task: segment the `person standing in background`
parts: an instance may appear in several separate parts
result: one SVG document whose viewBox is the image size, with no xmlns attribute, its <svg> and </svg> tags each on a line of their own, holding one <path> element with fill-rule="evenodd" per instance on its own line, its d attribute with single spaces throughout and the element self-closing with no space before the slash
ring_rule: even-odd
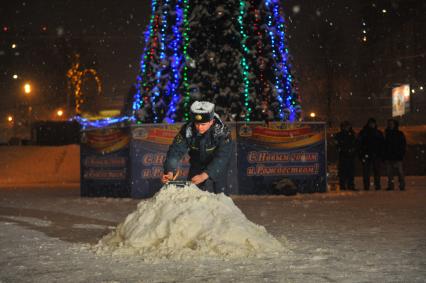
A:
<svg viewBox="0 0 426 283">
<path fill-rule="evenodd" d="M 396 168 L 398 176 L 399 183 L 399 187 L 401 191 L 405 189 L 405 181 L 402 162 L 406 151 L 406 141 L 405 136 L 403 132 L 399 130 L 399 122 L 393 119 L 389 119 L 387 123 L 387 127 L 385 131 L 385 150 L 384 157 L 388 179 L 388 185 L 387 190 L 394 190 L 394 172 Z"/>
<path fill-rule="evenodd" d="M 369 118 L 367 123 L 360 132 L 358 136 L 359 152 L 359 156 L 362 164 L 363 170 L 363 178 L 364 190 L 369 190 L 370 186 L 370 172 L 372 167 L 373 171 L 375 190 L 381 190 L 380 177 L 380 172 L 381 162 L 383 154 L 384 144 L 384 137 L 382 132 L 378 130 L 376 120 L 373 118 Z"/>
</svg>

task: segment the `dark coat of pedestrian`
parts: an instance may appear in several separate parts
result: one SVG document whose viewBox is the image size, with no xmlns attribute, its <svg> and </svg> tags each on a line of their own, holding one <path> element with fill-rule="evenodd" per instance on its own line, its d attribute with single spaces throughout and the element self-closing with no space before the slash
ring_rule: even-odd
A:
<svg viewBox="0 0 426 283">
<path fill-rule="evenodd" d="M 389 119 L 387 125 L 385 132 L 385 141 L 384 154 L 383 158 L 385 162 L 388 179 L 388 190 L 394 190 L 394 173 L 396 170 L 398 177 L 400 190 L 405 190 L 405 179 L 404 175 L 402 162 L 406 151 L 406 140 L 405 136 L 403 132 L 399 130 L 399 125 L 398 121 L 393 119 Z"/>
<path fill-rule="evenodd" d="M 360 132 L 358 136 L 359 156 L 362 164 L 363 170 L 363 178 L 364 190 L 369 190 L 370 186 L 370 172 L 372 168 L 373 170 L 375 190 L 381 190 L 380 176 L 380 172 L 381 162 L 383 157 L 384 151 L 384 136 L 382 132 L 378 129 L 376 121 L 374 118 L 370 118 L 367 123 Z"/>
<path fill-rule="evenodd" d="M 351 125 L 347 120 L 341 123 L 340 131 L 335 136 L 336 145 L 338 153 L 338 172 L 340 189 L 343 190 L 349 189 L 350 190 L 355 190 L 354 179 L 355 171 L 356 143 L 356 136 L 353 130 Z"/>
</svg>

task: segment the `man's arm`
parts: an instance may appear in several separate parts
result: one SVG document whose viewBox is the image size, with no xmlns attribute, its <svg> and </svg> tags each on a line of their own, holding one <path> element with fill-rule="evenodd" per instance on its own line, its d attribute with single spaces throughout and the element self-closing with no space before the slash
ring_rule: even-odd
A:
<svg viewBox="0 0 426 283">
<path fill-rule="evenodd" d="M 220 137 L 220 141 L 218 146 L 215 152 L 212 161 L 208 165 L 205 171 L 211 179 L 215 181 L 223 177 L 224 172 L 227 168 L 227 166 L 231 157 L 232 149 L 232 143 L 230 131 L 224 135 Z"/>
<path fill-rule="evenodd" d="M 189 148 L 185 137 L 186 125 L 184 125 L 174 139 L 167 153 L 166 159 L 164 163 L 164 173 L 167 174 L 171 172 L 175 174 L 179 163 L 183 156 L 187 153 Z"/>
</svg>

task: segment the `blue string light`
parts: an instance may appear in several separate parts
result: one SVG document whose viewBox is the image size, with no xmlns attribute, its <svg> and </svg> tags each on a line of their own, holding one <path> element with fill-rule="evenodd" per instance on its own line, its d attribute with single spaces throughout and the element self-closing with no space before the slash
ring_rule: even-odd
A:
<svg viewBox="0 0 426 283">
<path fill-rule="evenodd" d="M 71 119 L 71 121 L 77 121 L 82 127 L 82 129 L 93 128 L 101 128 L 124 122 L 131 122 L 135 121 L 135 120 L 134 116 L 122 116 L 118 117 L 101 119 L 92 121 L 92 120 L 87 119 L 80 116 L 76 116 Z"/>
<path fill-rule="evenodd" d="M 294 107 L 296 96 L 292 88 L 292 77 L 288 69 L 288 50 L 285 46 L 286 40 L 284 31 L 285 27 L 284 20 L 280 13 L 280 9 L 278 0 L 266 0 L 265 3 L 269 13 L 267 22 L 268 30 L 271 39 L 272 51 L 275 64 L 274 63 L 275 83 L 275 88 L 277 92 L 277 97 L 280 104 L 279 115 L 281 120 L 286 120 L 294 121 L 296 118 L 296 112 Z M 289 116 L 285 117 L 283 110 L 285 107 L 289 112 Z M 276 37 L 278 40 L 278 45 L 275 44 Z M 278 55 L 275 49 L 277 49 L 279 54 Z M 285 102 L 284 97 L 286 97 Z"/>
<path fill-rule="evenodd" d="M 274 32 L 275 27 L 273 25 L 273 19 L 271 13 L 268 13 L 267 20 L 267 32 L 269 35 L 271 42 L 272 51 L 272 55 L 274 60 L 274 78 L 275 76 L 274 86 L 277 93 L 277 99 L 279 103 L 279 114 L 280 120 L 284 120 L 284 114 L 283 109 L 284 107 L 282 94 L 283 92 L 281 80 L 280 81 L 279 74 L 280 72 L 277 66 L 278 57 L 276 53 L 275 35 Z M 265 0 L 265 4 L 268 9 L 271 7 L 271 1 L 269 0 Z"/>
<path fill-rule="evenodd" d="M 177 0 L 175 9 L 176 13 L 176 19 L 175 23 L 172 28 L 173 36 L 174 34 L 173 40 L 169 48 L 173 50 L 173 54 L 171 62 L 172 72 L 172 77 L 168 85 L 168 90 L 167 92 L 172 94 L 172 98 L 168 106 L 166 117 L 166 121 L 170 123 L 174 123 L 175 119 L 174 115 L 175 115 L 177 104 L 179 102 L 180 96 L 177 90 L 179 85 L 180 79 L 179 72 L 183 56 L 179 49 L 182 43 L 182 36 L 180 30 L 183 23 L 183 17 L 182 0 Z"/>
</svg>

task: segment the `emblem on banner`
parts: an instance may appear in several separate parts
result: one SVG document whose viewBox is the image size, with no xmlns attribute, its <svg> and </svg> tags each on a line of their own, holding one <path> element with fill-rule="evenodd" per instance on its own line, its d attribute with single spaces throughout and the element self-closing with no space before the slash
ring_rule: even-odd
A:
<svg viewBox="0 0 426 283">
<path fill-rule="evenodd" d="M 148 136 L 148 131 L 144 128 L 136 128 L 134 129 L 133 129 L 132 133 L 132 137 L 135 139 L 146 139 Z"/>
<path fill-rule="evenodd" d="M 252 131 L 251 127 L 250 127 L 247 125 L 243 125 L 239 130 L 239 135 L 243 137 L 248 137 L 252 136 Z"/>
</svg>

